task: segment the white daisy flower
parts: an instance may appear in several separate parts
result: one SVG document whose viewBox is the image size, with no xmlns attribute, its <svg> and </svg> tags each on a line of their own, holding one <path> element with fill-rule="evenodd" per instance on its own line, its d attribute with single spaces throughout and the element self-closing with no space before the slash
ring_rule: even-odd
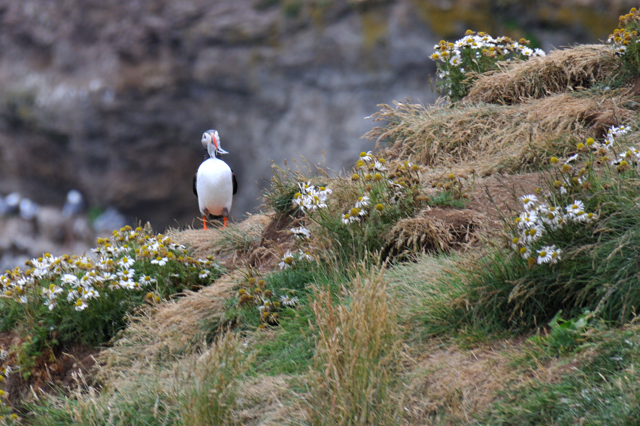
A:
<svg viewBox="0 0 640 426">
<path fill-rule="evenodd" d="M 76 300 L 75 305 L 75 310 L 78 311 L 82 311 L 88 307 L 88 305 L 85 300 L 84 300 L 80 298 Z"/>
<path fill-rule="evenodd" d="M 146 275 L 141 278 L 140 279 L 140 283 L 143 285 L 148 285 L 153 284 L 157 282 L 157 280 L 147 275 Z"/>
<path fill-rule="evenodd" d="M 365 207 L 369 205 L 369 197 L 365 195 L 360 197 L 359 197 L 357 202 L 355 203 L 355 207 L 357 208 L 361 208 Z"/>
<path fill-rule="evenodd" d="M 583 211 L 579 211 L 574 214 L 573 219 L 578 222 L 587 222 L 589 219 L 589 217 L 587 213 Z"/>
<path fill-rule="evenodd" d="M 301 239 L 309 239 L 310 237 L 310 231 L 305 227 L 299 227 L 295 228 L 292 228 L 288 230 L 293 233 L 296 238 Z"/>
<path fill-rule="evenodd" d="M 309 252 L 304 252 L 301 250 L 300 249 L 297 255 L 298 259 L 304 259 L 309 261 L 313 261 L 314 258 L 313 257 Z"/>
<path fill-rule="evenodd" d="M 298 304 L 298 298 L 296 297 L 291 297 L 287 295 L 284 295 L 280 297 L 281 304 L 285 306 L 294 306 Z"/>
<path fill-rule="evenodd" d="M 578 212 L 584 212 L 584 204 L 582 201 L 578 200 L 574 200 L 574 202 L 566 207 L 566 210 L 567 214 L 570 218 L 574 218 Z"/>
<path fill-rule="evenodd" d="M 136 284 L 131 278 L 124 276 L 126 277 L 122 277 L 118 283 L 119 286 L 124 289 L 131 289 L 135 288 Z"/>
<path fill-rule="evenodd" d="M 535 210 L 536 202 L 537 204 L 538 200 L 536 196 L 532 194 L 528 194 L 530 195 L 526 195 L 519 197 L 522 202 L 525 210 L 530 211 Z"/>
<path fill-rule="evenodd" d="M 537 225 L 523 231 L 522 238 L 523 239 L 525 243 L 531 243 L 536 241 L 540 239 L 544 234 L 544 228 L 538 225 Z"/>
<path fill-rule="evenodd" d="M 549 226 L 553 229 L 557 229 L 561 222 L 562 218 L 562 211 L 558 207 L 552 206 L 548 206 L 544 205 L 540 207 L 539 216 L 543 223 Z"/>
<path fill-rule="evenodd" d="M 134 274 L 135 274 L 135 270 L 131 269 L 125 269 L 121 271 L 119 271 L 117 272 L 117 276 L 122 277 L 133 278 Z"/>
<path fill-rule="evenodd" d="M 284 255 L 281 262 L 279 264 L 280 269 L 282 270 L 290 268 L 293 264 L 295 260 L 290 250 L 287 250 L 287 251 Z"/>
<path fill-rule="evenodd" d="M 200 279 L 204 279 L 208 277 L 210 273 L 210 271 L 205 269 L 200 272 L 199 277 Z"/>
<path fill-rule="evenodd" d="M 545 246 L 538 250 L 537 251 L 538 255 L 537 258 L 537 262 L 538 264 L 547 263 L 551 262 L 552 258 L 551 252 L 555 250 L 555 246 Z"/>
<path fill-rule="evenodd" d="M 526 56 L 531 56 L 535 53 L 534 52 L 531 48 L 524 46 L 522 46 L 520 51 L 521 51 L 522 54 Z"/>
<path fill-rule="evenodd" d="M 538 217 L 536 213 L 532 211 L 526 211 L 521 213 L 519 217 L 516 220 L 517 226 L 522 229 L 527 229 L 532 227 L 536 225 L 538 220 Z"/>
<path fill-rule="evenodd" d="M 163 257 L 157 256 L 155 259 L 151 260 L 152 265 L 153 264 L 156 264 L 160 266 L 165 266 L 168 260 L 168 258 L 167 257 Z"/>
<path fill-rule="evenodd" d="M 360 155 L 360 159 L 366 162 L 372 161 L 373 159 L 372 151 L 369 151 L 365 153 L 363 151 Z"/>
<path fill-rule="evenodd" d="M 57 305 L 57 303 L 56 299 L 50 299 L 45 302 L 45 307 L 46 305 L 51 312 Z"/>
<path fill-rule="evenodd" d="M 54 284 L 49 284 L 51 285 L 47 288 L 43 288 L 42 290 L 43 296 L 48 298 L 51 299 L 56 299 L 58 294 L 62 292 L 63 290 L 62 288 L 57 286 Z"/>
<path fill-rule="evenodd" d="M 519 252 L 522 257 L 522 258 L 527 259 L 531 257 L 531 252 L 529 248 L 525 246 L 519 248 Z"/>
<path fill-rule="evenodd" d="M 119 266 L 126 269 L 131 267 L 135 262 L 134 260 L 126 256 L 122 258 L 116 263 L 119 265 Z"/>
<path fill-rule="evenodd" d="M 83 292 L 82 298 L 85 300 L 89 300 L 93 298 L 97 298 L 100 296 L 98 291 L 93 288 L 86 288 L 88 289 L 84 289 Z"/>
<path fill-rule="evenodd" d="M 70 290 L 67 295 L 67 301 L 70 302 L 74 299 L 75 299 L 79 296 L 78 291 L 74 289 L 75 290 Z"/>
<path fill-rule="evenodd" d="M 555 245 L 551 245 L 553 246 L 549 246 L 553 249 L 550 252 L 551 258 L 550 263 L 553 264 L 557 263 L 560 259 L 561 261 L 561 256 L 562 250 L 555 247 Z"/>
</svg>

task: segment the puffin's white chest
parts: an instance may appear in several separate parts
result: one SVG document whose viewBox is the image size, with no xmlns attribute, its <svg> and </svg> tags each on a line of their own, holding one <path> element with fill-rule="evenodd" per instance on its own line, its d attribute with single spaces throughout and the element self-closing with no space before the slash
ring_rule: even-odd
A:
<svg viewBox="0 0 640 426">
<path fill-rule="evenodd" d="M 196 187 L 200 211 L 203 215 L 207 213 L 216 216 L 220 216 L 227 215 L 231 208 L 233 193 L 233 187 L 232 172 L 229 166 L 223 161 L 216 158 L 209 158 L 201 164 L 197 172 L 196 183 Z M 226 207 L 226 214 L 223 212 Z"/>
</svg>

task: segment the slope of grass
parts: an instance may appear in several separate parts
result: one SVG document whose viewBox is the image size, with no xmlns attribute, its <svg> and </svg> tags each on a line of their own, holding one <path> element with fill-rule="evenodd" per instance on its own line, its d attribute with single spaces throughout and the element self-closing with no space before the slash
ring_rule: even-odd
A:
<svg viewBox="0 0 640 426">
<path fill-rule="evenodd" d="M 315 175 L 277 169 L 265 199 L 272 212 L 220 231 L 172 231 L 172 239 L 188 241 L 188 248 L 166 240 L 153 248 L 138 234 L 134 246 L 122 248 L 135 262 L 135 280 L 147 275 L 158 283 L 122 311 L 106 307 L 94 310 L 112 329 L 102 329 L 71 305 L 56 320 L 66 343 L 79 342 L 93 330 L 103 333 L 87 343 L 105 345 L 90 381 L 78 376 L 76 387 L 0 405 L 0 416 L 12 413 L 33 424 L 257 424 L 273 422 L 304 424 L 507 424 L 524 422 L 530 424 L 626 424 L 637 418 L 639 391 L 634 366 L 638 361 L 635 314 L 639 306 L 638 278 L 638 162 L 633 146 L 639 144 L 637 94 L 625 79 L 609 46 L 574 48 L 479 76 L 466 100 L 427 107 L 400 102 L 376 115 L 387 124 L 368 134 L 389 146 L 376 153 L 362 153 L 347 176 L 332 176 L 320 168 Z M 524 243 L 527 229 L 504 211 L 504 242 L 489 225 L 497 218 L 482 219 L 469 209 L 482 200 L 464 177 L 501 172 L 519 174 L 533 170 L 549 176 L 536 196 L 566 213 L 581 200 L 590 219 L 576 211 L 560 227 L 542 224 L 541 236 Z M 50 333 L 43 295 L 56 294 L 64 274 L 38 280 L 25 305 L 16 270 L 2 284 L 12 292 L 0 304 L 3 329 L 32 333 L 32 338 L 0 357 L 1 367 L 14 366 L 20 354 L 24 374 L 37 365 L 50 365 L 36 354 L 44 343 L 55 347 L 58 334 Z M 610 146 L 604 146 L 612 125 L 632 126 Z M 102 248 L 123 244 L 133 230 L 125 230 Z M 552 263 L 545 255 L 552 244 L 563 251 Z M 92 280 L 91 263 L 83 259 L 77 267 Z M 218 253 L 220 264 L 204 257 Z"/>
</svg>

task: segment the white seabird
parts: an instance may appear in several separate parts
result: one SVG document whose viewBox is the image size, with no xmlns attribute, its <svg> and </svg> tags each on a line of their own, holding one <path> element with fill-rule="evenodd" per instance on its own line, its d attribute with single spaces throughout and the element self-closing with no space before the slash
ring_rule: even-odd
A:
<svg viewBox="0 0 640 426">
<path fill-rule="evenodd" d="M 237 184 L 235 176 L 230 167 L 221 158 L 221 154 L 228 154 L 228 152 L 222 149 L 220 145 L 220 139 L 216 130 L 207 130 L 203 135 L 201 141 L 203 146 L 207 151 L 210 157 L 201 164 L 194 178 L 193 185 L 194 194 L 198 197 L 199 208 L 203 217 L 204 229 L 207 229 L 206 220 L 212 216 L 223 217 L 224 222 L 223 227 L 226 227 L 229 213 L 231 209 L 233 196 L 237 191 Z"/>
</svg>

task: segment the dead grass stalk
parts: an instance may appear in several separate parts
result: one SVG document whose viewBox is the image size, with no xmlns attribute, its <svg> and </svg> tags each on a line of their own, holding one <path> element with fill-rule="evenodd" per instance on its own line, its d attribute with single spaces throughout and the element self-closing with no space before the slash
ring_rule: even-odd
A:
<svg viewBox="0 0 640 426">
<path fill-rule="evenodd" d="M 317 290 L 312 306 L 317 320 L 316 334 L 317 338 L 317 353 L 314 360 L 314 369 L 310 372 L 307 414 L 313 424 L 349 425 L 358 424 L 389 424 L 396 423 L 401 412 L 392 391 L 392 384 L 398 372 L 401 345 L 400 334 L 396 321 L 397 310 L 387 293 L 387 286 L 381 271 L 364 279 L 358 276 L 353 283 L 353 288 L 348 295 L 351 299 L 349 306 L 336 305 L 328 291 Z"/>
</svg>

